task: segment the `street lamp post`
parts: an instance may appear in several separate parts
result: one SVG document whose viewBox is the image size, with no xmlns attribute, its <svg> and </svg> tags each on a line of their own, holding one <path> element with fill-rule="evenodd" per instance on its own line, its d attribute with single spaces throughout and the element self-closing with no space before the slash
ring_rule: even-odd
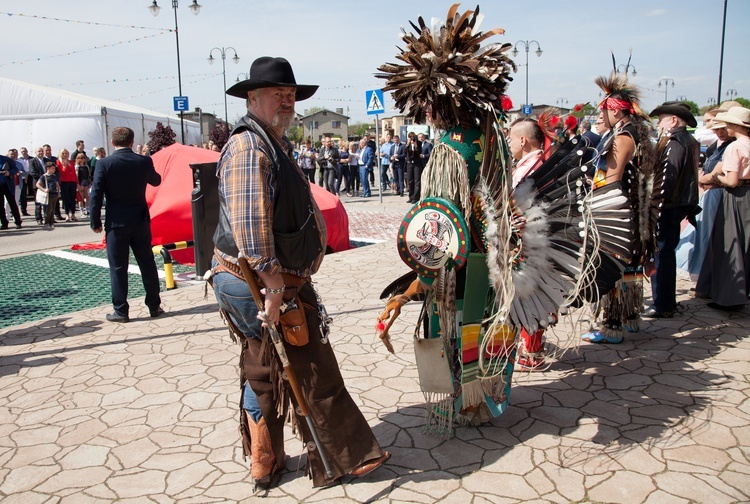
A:
<svg viewBox="0 0 750 504">
<path fill-rule="evenodd" d="M 178 6 L 178 0 L 172 0 L 172 7 L 174 12 L 175 28 L 176 45 L 177 63 L 178 83 L 179 96 L 183 96 L 182 92 L 181 81 L 180 54 L 177 10 Z M 151 5 L 148 7 L 153 16 L 158 16 L 161 9 L 156 0 L 153 0 Z M 180 115 L 181 140 L 182 144 L 185 144 L 185 133 L 183 112 L 181 109 Z M 189 7 L 194 15 L 198 15 L 201 7 L 196 0 L 193 0 Z"/>
<path fill-rule="evenodd" d="M 633 64 L 628 63 L 626 64 L 620 64 L 617 68 L 617 72 L 620 73 L 624 73 L 626 76 L 629 70 L 630 70 L 633 77 L 637 76 L 637 71 Z"/>
<path fill-rule="evenodd" d="M 737 95 L 737 90 L 735 89 L 727 89 L 726 94 L 729 100 L 733 100 Z"/>
<path fill-rule="evenodd" d="M 726 28 L 727 6 L 727 0 L 724 0 L 723 11 L 722 31 L 721 36 L 720 56 L 719 61 L 718 85 L 716 101 L 718 105 L 721 101 L 721 95 L 723 75 L 723 62 L 724 58 L 725 36 Z"/>
<path fill-rule="evenodd" d="M 241 72 L 237 75 L 235 83 L 239 83 L 240 82 L 240 78 L 242 78 L 242 80 L 246 80 L 249 79 L 249 73 Z"/>
<path fill-rule="evenodd" d="M 685 101 L 687 100 L 687 96 L 683 95 L 680 95 L 675 98 L 676 101 Z"/>
<path fill-rule="evenodd" d="M 675 83 L 674 79 L 670 78 L 666 77 L 668 78 L 663 78 L 658 81 L 658 87 L 662 87 L 661 86 L 663 82 L 665 86 L 665 102 L 667 102 L 668 101 L 667 94 L 669 84 L 671 83 L 672 87 L 675 87 Z"/>
<path fill-rule="evenodd" d="M 567 98 L 561 97 L 556 100 L 556 105 L 560 108 L 561 108 L 565 107 L 568 103 L 568 102 Z"/>
<path fill-rule="evenodd" d="M 712 106 L 716 105 L 716 101 L 715 98 L 711 97 L 709 97 L 708 101 L 708 105 L 711 106 Z"/>
<path fill-rule="evenodd" d="M 208 60 L 209 64 L 213 64 L 214 60 L 213 53 L 214 49 L 220 51 L 222 62 L 223 86 L 224 103 L 225 113 L 225 121 L 227 125 L 229 124 L 228 120 L 227 101 L 226 93 L 225 92 L 227 88 L 226 85 L 226 70 L 225 65 L 226 55 L 228 50 L 232 50 L 234 52 L 234 56 L 232 59 L 235 64 L 239 62 L 239 58 L 236 51 L 233 47 L 220 47 L 214 47 L 210 52 Z"/>
<path fill-rule="evenodd" d="M 526 55 L 525 59 L 526 73 L 525 105 L 529 105 L 528 87 L 529 77 L 528 73 L 529 73 L 528 65 L 529 57 L 529 51 L 531 44 L 537 44 L 537 49 L 535 52 L 538 57 L 542 56 L 542 51 L 538 42 L 535 40 L 527 41 L 529 40 L 518 40 L 514 46 L 512 53 L 514 57 L 519 53 L 517 48 L 519 44 L 522 44 L 524 47 Z"/>
</svg>

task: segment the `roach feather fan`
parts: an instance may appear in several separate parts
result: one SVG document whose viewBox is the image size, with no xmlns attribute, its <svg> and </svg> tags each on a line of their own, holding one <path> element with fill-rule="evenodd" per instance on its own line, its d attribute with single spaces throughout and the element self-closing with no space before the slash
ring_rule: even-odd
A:
<svg viewBox="0 0 750 504">
<path fill-rule="evenodd" d="M 627 75 L 615 72 L 613 72 L 608 76 L 597 76 L 594 81 L 602 90 L 605 94 L 605 100 L 611 96 L 616 96 L 632 104 L 633 109 L 633 113 L 648 120 L 648 116 L 642 109 L 640 102 L 640 93 L 637 87 L 628 83 Z"/>
<path fill-rule="evenodd" d="M 479 7 L 459 14 L 458 10 L 459 4 L 454 4 L 449 10 L 446 22 L 433 18 L 429 28 L 421 16 L 416 23 L 410 22 L 416 33 L 408 33 L 402 27 L 402 39 L 407 46 L 395 57 L 406 64 L 387 63 L 379 67 L 376 77 L 388 80 L 383 91 L 392 91 L 395 102 L 400 111 L 419 123 L 424 123 L 426 118 L 426 107 L 431 106 L 432 123 L 444 130 L 457 126 L 476 127 L 484 115 L 476 111 L 484 111 L 499 115 L 503 112 L 500 98 L 504 93 L 511 78 L 509 73 L 516 70 L 516 66 L 506 54 L 512 47 L 511 43 L 480 45 L 489 37 L 505 33 L 503 29 L 497 28 L 483 33 L 479 28 L 484 16 L 479 13 Z"/>
</svg>

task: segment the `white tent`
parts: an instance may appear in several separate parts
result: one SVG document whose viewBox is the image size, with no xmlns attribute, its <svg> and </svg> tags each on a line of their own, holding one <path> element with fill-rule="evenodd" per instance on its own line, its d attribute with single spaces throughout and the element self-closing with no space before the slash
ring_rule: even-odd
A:
<svg viewBox="0 0 750 504">
<path fill-rule="evenodd" d="M 86 96 L 57 89 L 4 78 L 0 78 L 0 152 L 4 153 L 10 148 L 27 147 L 32 157 L 34 148 L 47 144 L 52 146 L 54 156 L 63 148 L 74 149 L 77 140 L 84 140 L 87 153 L 91 156 L 95 146 L 104 146 L 108 153 L 113 149 L 109 141 L 112 128 L 125 125 L 135 131 L 135 144 L 145 144 L 149 141 L 148 133 L 155 129 L 157 121 L 165 126 L 170 125 L 177 135 L 177 142 L 181 141 L 179 117 L 170 116 L 120 103 Z M 185 120 L 185 143 L 201 143 L 200 124 Z"/>
</svg>

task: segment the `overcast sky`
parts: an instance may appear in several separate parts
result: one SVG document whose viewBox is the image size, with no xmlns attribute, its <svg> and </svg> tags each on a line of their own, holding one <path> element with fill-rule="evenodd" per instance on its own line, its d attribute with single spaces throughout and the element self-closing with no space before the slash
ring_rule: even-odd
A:
<svg viewBox="0 0 750 504">
<path fill-rule="evenodd" d="M 444 17 L 453 1 L 427 0 L 365 2 L 334 0 L 198 0 L 203 7 L 196 17 L 188 7 L 193 0 L 179 0 L 178 14 L 183 95 L 189 96 L 189 106 L 224 116 L 224 100 L 220 51 L 214 50 L 215 63 L 211 66 L 206 61 L 213 47 L 233 47 L 240 58 L 238 65 L 230 60 L 234 53 L 230 48 L 226 61 L 227 87 L 246 71 L 258 56 L 284 56 L 292 63 L 298 83 L 321 85 L 315 97 L 298 104 L 298 113 L 309 107 L 341 108 L 355 121 L 366 121 L 365 91 L 383 86 L 373 75 L 382 63 L 395 60 L 401 27 L 418 18 Z M 484 29 L 505 28 L 506 34 L 493 39 L 499 42 L 537 41 L 544 53 L 537 58 L 533 42 L 529 56 L 529 102 L 551 104 L 597 103 L 600 90 L 592 83 L 595 76 L 609 73 L 612 68 L 610 49 L 614 51 L 618 64 L 624 64 L 632 47 L 632 63 L 638 74 L 630 80 L 642 87 L 644 107 L 650 110 L 665 100 L 663 81 L 669 78 L 668 99 L 684 96 L 702 106 L 717 95 L 723 6 L 724 0 L 617 0 L 519 1 L 493 0 L 480 3 Z M 157 18 L 147 9 L 152 0 L 0 0 L 0 31 L 3 35 L 0 76 L 118 101 L 164 113 L 172 113 L 173 96 L 178 95 L 175 35 L 165 30 L 175 28 L 171 0 L 157 0 L 162 9 Z M 750 98 L 750 0 L 728 0 L 722 95 L 724 101 L 727 90 L 735 90 L 738 96 Z M 526 73 L 524 45 L 519 43 L 518 70 L 508 91 L 516 107 L 524 102 Z M 243 100 L 227 96 L 229 119 L 233 123 L 244 111 Z M 386 96 L 386 116 L 395 114 L 392 101 Z M 462 10 L 475 8 L 476 3 L 462 3 Z"/>
</svg>

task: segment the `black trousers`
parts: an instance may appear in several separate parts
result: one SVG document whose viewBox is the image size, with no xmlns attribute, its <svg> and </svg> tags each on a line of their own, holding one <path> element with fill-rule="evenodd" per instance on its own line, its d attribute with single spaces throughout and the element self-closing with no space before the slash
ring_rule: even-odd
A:
<svg viewBox="0 0 750 504">
<path fill-rule="evenodd" d="M 689 209 L 682 207 L 668 209 L 663 209 L 659 221 L 659 233 L 657 237 L 657 245 L 659 250 L 655 257 L 655 263 L 656 271 L 651 280 L 653 306 L 660 312 L 673 312 L 676 308 L 676 255 L 675 250 L 679 240 L 681 222 L 687 215 Z"/>
<path fill-rule="evenodd" d="M 151 247 L 151 238 L 150 223 L 147 222 L 139 225 L 113 228 L 106 232 L 106 247 L 110 270 L 110 278 L 114 311 L 119 315 L 129 315 L 129 305 L 127 301 L 128 285 L 129 250 L 132 249 L 134 256 L 139 267 L 144 288 L 146 292 L 145 303 L 150 311 L 156 311 L 161 304 L 160 295 L 160 287 L 157 270 Z"/>
<path fill-rule="evenodd" d="M 5 212 L 5 205 L 3 200 L 6 200 L 10 209 L 16 225 L 20 225 L 21 221 L 20 212 L 15 200 L 14 192 L 8 187 L 6 183 L 0 183 L 0 221 L 3 227 L 7 227 L 9 223 L 8 218 Z"/>
<path fill-rule="evenodd" d="M 415 162 L 407 162 L 406 169 L 406 178 L 408 185 L 408 195 L 410 201 L 417 201 L 420 199 L 421 189 L 421 183 L 422 167 L 421 163 Z"/>
</svg>

